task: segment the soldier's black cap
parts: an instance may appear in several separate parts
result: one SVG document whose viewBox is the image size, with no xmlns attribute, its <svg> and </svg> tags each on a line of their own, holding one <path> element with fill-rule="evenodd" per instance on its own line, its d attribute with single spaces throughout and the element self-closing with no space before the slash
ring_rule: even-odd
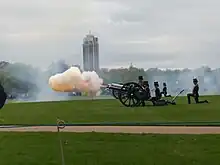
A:
<svg viewBox="0 0 220 165">
<path fill-rule="evenodd" d="M 193 78 L 193 82 L 198 82 L 198 79 L 197 78 Z"/>
<path fill-rule="evenodd" d="M 156 80 L 154 83 L 154 86 L 159 86 L 159 84 Z"/>
<path fill-rule="evenodd" d="M 139 80 L 143 80 L 143 76 L 139 76 L 138 78 Z"/>
<path fill-rule="evenodd" d="M 163 85 L 166 86 L 166 83 L 164 81 Z"/>
<path fill-rule="evenodd" d="M 149 82 L 148 81 L 144 81 L 143 84 L 147 86 L 149 86 Z"/>
</svg>

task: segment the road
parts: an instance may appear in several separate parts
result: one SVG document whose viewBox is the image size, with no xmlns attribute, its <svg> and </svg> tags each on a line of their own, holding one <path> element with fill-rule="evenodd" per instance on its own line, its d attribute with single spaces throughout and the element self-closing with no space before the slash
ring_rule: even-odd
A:
<svg viewBox="0 0 220 165">
<path fill-rule="evenodd" d="M 126 133 L 139 134 L 143 133 L 150 134 L 220 134 L 220 127 L 194 127 L 174 126 L 67 126 L 63 129 L 60 130 L 63 132 L 92 132 L 113 133 Z M 56 132 L 58 127 L 54 126 L 46 126 L 26 127 L 15 127 L 11 126 L 11 129 L 10 127 L 6 128 L 1 128 L 0 126 L 0 132 Z"/>
</svg>

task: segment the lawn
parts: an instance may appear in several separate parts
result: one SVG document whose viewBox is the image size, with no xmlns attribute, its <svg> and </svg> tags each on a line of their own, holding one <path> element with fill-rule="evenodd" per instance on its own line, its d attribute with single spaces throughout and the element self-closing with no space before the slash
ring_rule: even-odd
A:
<svg viewBox="0 0 220 165">
<path fill-rule="evenodd" d="M 173 164 L 180 165 L 208 165 L 206 164 L 214 165 L 219 165 L 220 149 L 218 145 L 220 142 L 220 135 L 140 135 L 118 134 L 85 133 L 84 134 L 76 133 L 63 133 L 62 136 L 63 140 L 67 140 L 68 144 L 64 144 L 64 152 L 66 161 L 66 165 L 169 165 Z M 61 160 L 60 151 L 58 138 L 56 133 L 0 133 L 0 157 L 1 165 L 61 165 Z"/>
<path fill-rule="evenodd" d="M 25 103 L 11 103 L 6 105 L 0 112 L 0 118 L 5 119 L 0 123 L 5 124 L 54 124 L 57 117 L 62 119 L 69 123 L 78 123 L 87 122 L 91 123 L 98 122 L 147 122 L 188 121 L 219 121 L 220 112 L 219 105 L 220 96 L 208 96 L 203 99 L 207 99 L 212 103 L 208 104 L 204 104 L 196 105 L 197 104 L 188 105 L 185 97 L 179 97 L 177 101 L 178 105 L 174 106 L 156 107 L 147 107 L 129 108 L 122 106 L 118 100 L 81 100 L 73 101 L 51 102 Z"/>
</svg>

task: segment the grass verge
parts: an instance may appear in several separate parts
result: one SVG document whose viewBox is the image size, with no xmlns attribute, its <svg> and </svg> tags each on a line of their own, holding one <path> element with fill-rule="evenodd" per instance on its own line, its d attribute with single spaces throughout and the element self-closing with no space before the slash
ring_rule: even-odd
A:
<svg viewBox="0 0 220 165">
<path fill-rule="evenodd" d="M 69 142 L 63 146 L 66 160 L 66 165 L 76 164 L 79 165 L 124 165 L 122 164 L 131 165 L 141 165 L 145 164 L 150 165 L 169 165 L 173 164 L 184 165 L 205 165 L 210 164 L 215 165 L 219 164 L 220 150 L 218 144 L 220 140 L 220 135 L 139 135 L 119 134 L 85 133 L 63 133 L 62 138 Z M 0 133 L 0 159 L 2 165 L 10 165 L 14 164 L 19 165 L 61 165 L 59 143 L 58 138 L 56 133 Z"/>
<path fill-rule="evenodd" d="M 202 104 L 198 105 L 194 104 L 190 105 L 186 104 L 186 98 L 182 97 L 178 98 L 176 106 L 154 107 L 150 106 L 134 108 L 129 108 L 122 106 L 118 100 L 86 100 L 54 102 L 23 103 L 17 103 L 7 104 L 0 112 L 0 116 L 3 120 L 0 122 L 3 124 L 53 124 L 56 122 L 56 118 L 58 117 L 64 120 L 68 123 L 79 123 L 86 122 L 90 123 L 99 122 L 162 122 L 173 121 L 171 122 L 181 121 L 219 121 L 220 112 L 219 107 L 219 102 L 220 96 L 211 96 L 200 99 L 207 99 L 212 102 L 209 104 Z"/>
</svg>

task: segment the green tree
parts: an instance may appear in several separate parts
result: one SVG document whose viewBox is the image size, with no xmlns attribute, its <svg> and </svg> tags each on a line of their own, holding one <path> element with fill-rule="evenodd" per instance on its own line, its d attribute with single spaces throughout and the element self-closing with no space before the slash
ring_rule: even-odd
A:
<svg viewBox="0 0 220 165">
<path fill-rule="evenodd" d="M 35 82 L 37 79 L 37 73 L 36 69 L 29 65 L 27 65 L 20 63 L 15 63 L 13 64 L 9 64 L 5 67 L 0 70 L 0 80 L 7 93 L 19 92 L 20 93 L 28 93 L 35 92 L 38 90 L 36 85 Z"/>
</svg>

